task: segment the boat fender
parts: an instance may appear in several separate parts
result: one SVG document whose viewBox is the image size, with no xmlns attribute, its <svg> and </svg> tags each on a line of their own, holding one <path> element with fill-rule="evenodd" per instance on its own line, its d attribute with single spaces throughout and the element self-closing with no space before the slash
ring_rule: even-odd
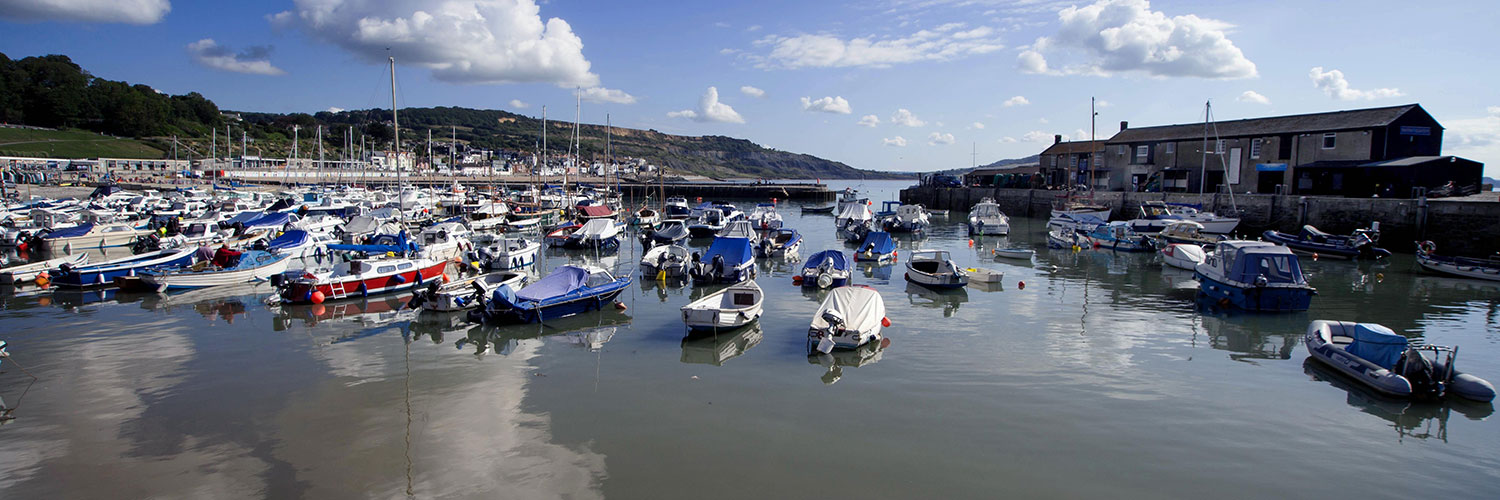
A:
<svg viewBox="0 0 1500 500">
<path fill-rule="evenodd" d="M 883 317 L 881 321 L 882 327 L 889 327 L 893 324 L 892 323 L 888 317 Z"/>
<path fill-rule="evenodd" d="M 368 297 L 368 288 L 365 283 L 361 282 L 359 286 L 358 291 L 362 297 Z"/>
<path fill-rule="evenodd" d="M 303 301 L 310 302 L 312 301 L 313 293 L 313 292 L 310 288 L 308 291 L 304 293 Z"/>
<path fill-rule="evenodd" d="M 392 279 L 398 284 L 403 284 L 407 281 L 404 275 L 403 275 L 397 274 L 399 275 L 395 275 Z"/>
<path fill-rule="evenodd" d="M 96 275 L 96 282 L 99 284 L 104 284 L 105 282 L 104 276 L 102 272 Z"/>
</svg>

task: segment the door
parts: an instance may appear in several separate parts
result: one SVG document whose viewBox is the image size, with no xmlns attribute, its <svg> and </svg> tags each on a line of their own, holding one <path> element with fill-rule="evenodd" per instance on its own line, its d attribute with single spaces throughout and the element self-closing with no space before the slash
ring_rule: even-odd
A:
<svg viewBox="0 0 1500 500">
<path fill-rule="evenodd" d="M 1240 169 L 1242 157 L 1242 148 L 1235 147 L 1230 149 L 1227 167 L 1227 182 L 1232 185 L 1236 185 L 1240 183 Z"/>
</svg>

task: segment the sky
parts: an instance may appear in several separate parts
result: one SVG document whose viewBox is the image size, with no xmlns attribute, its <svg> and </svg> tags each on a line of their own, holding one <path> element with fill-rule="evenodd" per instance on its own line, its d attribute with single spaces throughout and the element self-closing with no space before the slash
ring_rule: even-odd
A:
<svg viewBox="0 0 1500 500">
<path fill-rule="evenodd" d="M 63 53 L 98 77 L 142 83 L 171 94 L 199 91 L 225 109 L 273 112 L 390 108 L 387 56 L 397 57 L 397 99 L 401 107 L 452 106 L 495 109 L 571 121 L 580 92 L 582 120 L 687 135 L 722 135 L 748 139 L 771 148 L 820 156 L 865 169 L 919 171 L 961 167 L 1040 153 L 1057 133 L 1076 140 L 1090 137 L 1090 98 L 1095 99 L 1097 137 L 1108 138 L 1123 120 L 1137 126 L 1203 122 L 1206 101 L 1220 120 L 1420 103 L 1445 127 L 1444 152 L 1484 162 L 1487 176 L 1500 177 L 1500 73 L 1493 54 L 1500 14 L 1490 2 L 1330 1 L 1199 2 L 1130 0 L 1058 1 L 935 0 L 654 2 L 494 0 L 271 0 L 251 2 L 162 0 L 0 0 L 0 51 L 13 58 Z"/>
</svg>

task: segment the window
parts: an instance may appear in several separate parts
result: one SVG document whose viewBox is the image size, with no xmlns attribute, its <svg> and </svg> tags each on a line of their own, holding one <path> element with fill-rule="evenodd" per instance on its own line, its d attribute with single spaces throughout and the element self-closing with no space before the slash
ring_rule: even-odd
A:
<svg viewBox="0 0 1500 500">
<path fill-rule="evenodd" d="M 1129 153 L 1128 146 L 1124 145 L 1121 145 L 1117 147 L 1117 154 L 1122 155 L 1126 155 Z"/>
<path fill-rule="evenodd" d="M 1323 136 L 1322 149 L 1334 149 L 1336 144 L 1336 133 L 1325 133 Z"/>
<path fill-rule="evenodd" d="M 402 270 L 406 270 L 412 268 L 414 264 L 408 263 L 402 263 L 398 265 L 398 269 Z"/>
<path fill-rule="evenodd" d="M 1136 147 L 1135 159 L 1137 163 L 1146 163 L 1149 156 L 1149 146 L 1141 145 Z"/>
<path fill-rule="evenodd" d="M 1050 159 L 1050 166 L 1055 167 L 1057 166 L 1058 160 L 1058 156 L 1051 156 Z"/>
<path fill-rule="evenodd" d="M 1252 139 L 1251 144 L 1250 153 L 1250 157 L 1254 159 L 1258 159 L 1260 158 L 1263 145 L 1263 139 L 1256 138 L 1258 139 Z"/>
<path fill-rule="evenodd" d="M 1175 154 L 1175 143 L 1171 142 L 1167 142 L 1165 145 L 1164 153 L 1169 154 Z"/>
<path fill-rule="evenodd" d="M 388 265 L 386 266 L 379 266 L 377 269 L 377 273 L 384 274 L 391 273 L 395 272 L 396 268 L 397 267 Z"/>
</svg>

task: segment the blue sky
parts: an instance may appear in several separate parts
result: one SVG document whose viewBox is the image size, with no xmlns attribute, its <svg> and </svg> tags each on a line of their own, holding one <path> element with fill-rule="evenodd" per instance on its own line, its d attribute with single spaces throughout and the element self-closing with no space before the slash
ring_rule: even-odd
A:
<svg viewBox="0 0 1500 500">
<path fill-rule="evenodd" d="M 601 124 L 608 112 L 614 124 L 691 135 L 716 134 L 746 138 L 776 149 L 809 153 L 866 169 L 928 170 L 969 165 L 975 148 L 980 163 L 1038 153 L 1058 134 L 1087 138 L 1090 96 L 1100 99 L 1098 130 L 1106 138 L 1123 119 L 1139 126 L 1202 121 L 1204 101 L 1213 100 L 1217 120 L 1421 102 L 1446 128 L 1444 151 L 1485 162 L 1487 175 L 1500 177 L 1500 71 L 1492 62 L 1497 11 L 1488 2 L 1325 2 L 1297 1 L 1193 2 L 1130 0 L 1075 1 L 897 0 L 850 2 L 769 1 L 700 3 L 497 0 L 293 0 L 250 2 L 148 0 L 0 0 L 4 52 L 11 57 L 64 53 L 100 77 L 146 84 L 170 93 L 201 92 L 227 109 L 284 112 L 389 107 L 384 54 L 397 56 L 400 105 L 493 108 L 538 115 L 546 104 L 550 118 L 572 119 L 575 89 L 584 88 L 583 120 Z"/>
</svg>

